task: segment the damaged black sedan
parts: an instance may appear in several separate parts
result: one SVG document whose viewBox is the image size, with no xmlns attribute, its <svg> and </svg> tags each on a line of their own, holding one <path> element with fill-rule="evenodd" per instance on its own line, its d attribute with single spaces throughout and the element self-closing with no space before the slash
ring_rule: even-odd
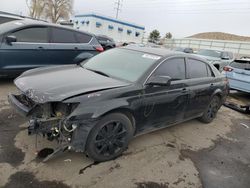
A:
<svg viewBox="0 0 250 188">
<path fill-rule="evenodd" d="M 28 130 L 29 134 L 40 134 L 45 136 L 50 140 L 57 140 L 59 145 L 55 153 L 59 151 L 72 150 L 79 152 L 83 152 L 96 161 L 104 161 L 113 159 L 122 154 L 132 137 L 147 132 L 173 125 L 190 119 L 197 118 L 203 122 L 210 123 L 216 116 L 217 112 L 225 100 L 228 90 L 228 82 L 213 65 L 198 57 L 178 52 L 162 49 L 128 46 L 128 47 L 113 49 L 98 55 L 78 65 L 70 65 L 30 70 L 24 73 L 15 80 L 15 84 L 20 91 L 18 94 L 9 94 L 9 101 L 19 112 L 30 118 Z"/>
</svg>

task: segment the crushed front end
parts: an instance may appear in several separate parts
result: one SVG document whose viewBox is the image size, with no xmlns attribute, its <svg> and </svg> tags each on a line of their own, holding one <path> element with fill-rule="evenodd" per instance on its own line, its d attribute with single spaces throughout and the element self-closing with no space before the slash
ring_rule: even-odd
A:
<svg viewBox="0 0 250 188">
<path fill-rule="evenodd" d="M 45 161 L 52 157 L 54 155 L 60 152 L 67 150 L 73 150 L 77 151 L 84 152 L 88 133 L 89 133 L 93 124 L 93 120 L 87 120 L 76 118 L 75 116 L 71 116 L 72 112 L 78 107 L 78 103 L 49 102 L 40 103 L 28 97 L 25 93 L 23 93 L 16 95 L 11 94 L 8 96 L 10 104 L 21 114 L 27 117 L 29 117 L 28 134 L 31 135 L 37 134 L 47 138 L 50 141 L 56 140 L 58 142 L 58 146 L 55 150 L 55 152 L 46 158 Z"/>
</svg>

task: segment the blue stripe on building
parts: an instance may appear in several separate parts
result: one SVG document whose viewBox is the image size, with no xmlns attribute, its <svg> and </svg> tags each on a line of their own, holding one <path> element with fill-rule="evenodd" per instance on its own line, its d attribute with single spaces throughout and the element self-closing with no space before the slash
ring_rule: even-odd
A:
<svg viewBox="0 0 250 188">
<path fill-rule="evenodd" d="M 131 27 L 133 27 L 137 29 L 145 30 L 145 27 L 143 27 L 126 22 L 122 21 L 121 21 L 114 19 L 98 15 L 92 14 L 87 14 L 83 15 L 77 15 L 74 17 L 93 17 L 109 21 L 124 25 Z"/>
</svg>

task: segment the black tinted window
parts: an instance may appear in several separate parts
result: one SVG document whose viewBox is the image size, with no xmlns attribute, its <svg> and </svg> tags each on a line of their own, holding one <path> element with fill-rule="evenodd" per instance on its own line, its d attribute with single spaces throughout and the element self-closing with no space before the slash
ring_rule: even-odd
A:
<svg viewBox="0 0 250 188">
<path fill-rule="evenodd" d="M 51 42 L 54 43 L 77 43 L 75 35 L 75 32 L 64 29 L 56 28 L 52 28 L 52 37 Z"/>
<path fill-rule="evenodd" d="M 171 80 L 181 80 L 185 79 L 185 63 L 184 58 L 175 58 L 166 61 L 158 67 L 154 74 L 154 76 L 169 76 L 173 79 Z"/>
<path fill-rule="evenodd" d="M 29 28 L 20 30 L 13 33 L 11 34 L 13 35 L 17 38 L 17 42 L 23 42 L 40 43 L 47 43 L 48 41 L 48 35 L 47 28 L 43 27 L 36 27 L 34 28 Z"/>
<path fill-rule="evenodd" d="M 208 77 L 207 66 L 206 64 L 201 61 L 193 59 L 189 59 L 187 63 L 188 69 L 188 73 L 187 71 L 188 78 L 199 78 Z"/>
<path fill-rule="evenodd" d="M 79 43 L 89 43 L 92 37 L 92 36 L 85 34 L 76 32 L 76 36 Z"/>
</svg>

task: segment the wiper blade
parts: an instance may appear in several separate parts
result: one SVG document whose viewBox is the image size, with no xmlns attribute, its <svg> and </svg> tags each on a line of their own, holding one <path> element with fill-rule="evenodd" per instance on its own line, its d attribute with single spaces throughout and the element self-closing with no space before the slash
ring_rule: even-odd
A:
<svg viewBox="0 0 250 188">
<path fill-rule="evenodd" d="M 109 75 L 101 71 L 97 70 L 90 69 L 86 68 L 86 69 L 101 75 L 108 77 L 111 77 Z"/>
</svg>

